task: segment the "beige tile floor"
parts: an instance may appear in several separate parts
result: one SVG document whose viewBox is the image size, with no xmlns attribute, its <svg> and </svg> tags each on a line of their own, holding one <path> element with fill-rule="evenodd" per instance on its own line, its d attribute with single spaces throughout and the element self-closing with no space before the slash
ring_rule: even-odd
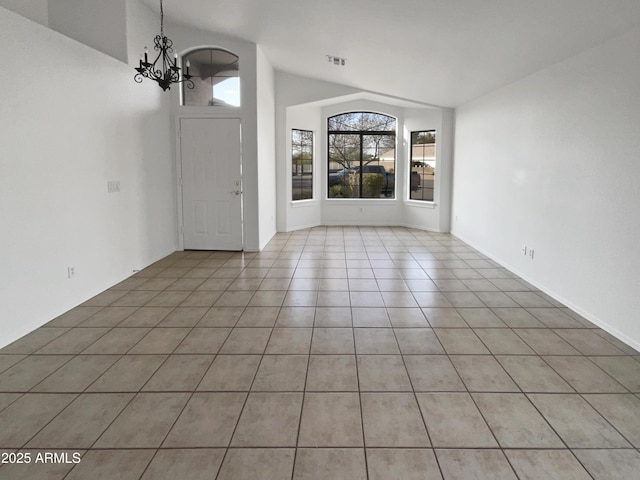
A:
<svg viewBox="0 0 640 480">
<path fill-rule="evenodd" d="M 277 235 L 262 253 L 176 252 L 0 350 L 0 451 L 31 455 L 31 463 L 0 465 L 0 479 L 443 479 L 640 479 L 640 354 L 451 236 L 401 228 L 328 227 Z M 81 463 L 36 463 L 38 452 L 80 453 Z"/>
</svg>

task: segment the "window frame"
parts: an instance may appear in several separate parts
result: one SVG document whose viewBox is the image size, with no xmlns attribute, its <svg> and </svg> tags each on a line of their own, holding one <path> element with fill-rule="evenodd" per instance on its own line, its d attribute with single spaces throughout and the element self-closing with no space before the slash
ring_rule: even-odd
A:
<svg viewBox="0 0 640 480">
<path fill-rule="evenodd" d="M 221 109 L 226 108 L 235 110 L 242 107 L 242 85 L 240 73 L 240 56 L 232 51 L 225 48 L 213 46 L 205 46 L 194 48 L 187 51 L 182 54 L 180 60 L 182 72 L 186 72 L 187 68 L 187 61 L 192 61 L 190 56 L 203 52 L 222 52 L 236 58 L 233 62 L 226 64 L 227 68 L 236 65 L 237 69 L 237 75 L 230 76 L 218 83 L 209 85 L 211 89 L 209 103 L 195 104 L 187 103 L 187 91 L 191 90 L 185 83 L 181 83 L 180 96 L 180 106 L 190 108 L 212 108 Z M 237 86 L 238 104 L 236 105 L 231 103 L 219 104 L 214 101 L 220 98 L 214 96 L 216 86 L 231 78 L 237 79 Z M 194 84 L 198 77 L 197 73 L 193 71 L 196 66 L 191 66 L 193 76 L 192 80 Z M 223 77 L 218 77 L 218 72 L 210 78 L 225 78 Z M 200 88 L 196 83 L 195 89 Z M 224 68 L 221 72 L 226 71 Z"/>
<path fill-rule="evenodd" d="M 291 154 L 290 158 L 292 170 L 291 171 L 291 192 L 290 201 L 295 204 L 300 202 L 311 201 L 315 199 L 314 177 L 315 165 L 315 132 L 312 130 L 297 128 L 291 128 L 291 151 L 290 149 Z M 306 145 L 310 147 L 309 151 L 311 155 L 310 163 L 311 169 L 311 180 L 310 182 L 311 196 L 307 198 L 302 198 L 296 199 L 294 196 L 295 189 L 293 183 L 296 176 L 293 171 L 294 163 L 294 132 L 301 132 L 310 134 L 310 145 L 301 140 L 299 144 L 302 149 Z M 304 175 L 304 164 L 301 164 L 302 170 L 301 176 Z M 302 191 L 302 180 L 301 185 L 300 191 Z"/>
<path fill-rule="evenodd" d="M 437 155 L 437 129 L 433 128 L 425 129 L 411 131 L 409 137 L 408 172 L 408 189 L 407 200 L 410 202 L 415 202 L 416 205 L 431 206 L 435 205 L 437 189 L 437 184 L 436 179 L 438 166 Z M 411 187 L 412 183 L 411 175 L 412 176 L 414 160 L 414 143 L 413 142 L 414 134 L 420 134 L 422 133 L 429 133 L 433 135 L 434 139 L 434 153 L 433 160 L 434 164 L 433 169 L 433 183 L 431 199 L 417 198 L 412 198 L 413 191 Z M 421 176 L 421 182 L 419 190 L 422 190 L 422 195 L 424 198 L 424 190 L 425 192 L 423 173 Z M 428 144 L 421 144 L 424 145 L 430 145 Z"/>
<path fill-rule="evenodd" d="M 372 201 L 376 202 L 385 201 L 395 201 L 399 198 L 396 192 L 398 183 L 396 174 L 398 161 L 397 157 L 398 147 L 398 118 L 392 115 L 386 113 L 362 110 L 337 113 L 326 118 L 327 140 L 326 176 L 327 182 L 326 199 L 332 201 Z M 371 136 L 393 136 L 394 164 L 393 173 L 394 177 L 393 196 L 370 197 L 362 196 L 364 187 L 363 183 L 363 155 L 366 149 L 364 141 L 364 137 Z M 359 137 L 359 156 L 358 160 L 359 180 L 359 192 L 357 197 L 330 197 L 330 191 L 332 186 L 330 180 L 330 170 L 331 135 L 351 135 Z M 393 120 L 394 124 L 394 130 L 332 130 L 330 127 L 331 119 L 349 114 L 369 114 L 382 116 Z M 377 160 L 379 165 L 380 159 Z"/>
</svg>

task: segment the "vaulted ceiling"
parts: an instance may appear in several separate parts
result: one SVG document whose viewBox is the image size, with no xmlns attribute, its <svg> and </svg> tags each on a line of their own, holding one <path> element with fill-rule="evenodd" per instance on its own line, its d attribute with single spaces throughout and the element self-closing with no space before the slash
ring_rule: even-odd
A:
<svg viewBox="0 0 640 480">
<path fill-rule="evenodd" d="M 351 86 L 365 90 L 441 106 L 455 107 L 552 64 L 593 47 L 640 24 L 640 0 L 280 0 L 164 0 L 165 17 L 169 20 L 259 43 L 275 69 Z M 347 58 L 344 68 L 327 62 L 326 54 Z M 151 8 L 159 12 L 159 0 L 141 0 Z"/>
</svg>

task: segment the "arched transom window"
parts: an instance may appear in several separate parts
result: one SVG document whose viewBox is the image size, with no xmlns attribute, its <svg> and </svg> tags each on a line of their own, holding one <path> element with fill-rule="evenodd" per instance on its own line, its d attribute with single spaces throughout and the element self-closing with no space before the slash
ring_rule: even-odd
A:
<svg viewBox="0 0 640 480">
<path fill-rule="evenodd" d="M 229 106 L 236 107 L 240 106 L 239 57 L 231 52 L 217 48 L 207 48 L 192 51 L 184 55 L 182 59 L 184 69 L 189 63 L 189 72 L 195 85 L 194 89 L 183 88 L 183 106 Z"/>
</svg>

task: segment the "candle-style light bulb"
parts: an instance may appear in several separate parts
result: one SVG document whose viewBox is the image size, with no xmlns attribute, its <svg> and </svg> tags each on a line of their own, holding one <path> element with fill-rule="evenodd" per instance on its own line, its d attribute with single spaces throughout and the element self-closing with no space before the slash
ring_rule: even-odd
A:
<svg viewBox="0 0 640 480">
<path fill-rule="evenodd" d="M 145 63 L 148 63 L 148 47 L 145 46 L 144 49 L 144 57 Z"/>
</svg>

